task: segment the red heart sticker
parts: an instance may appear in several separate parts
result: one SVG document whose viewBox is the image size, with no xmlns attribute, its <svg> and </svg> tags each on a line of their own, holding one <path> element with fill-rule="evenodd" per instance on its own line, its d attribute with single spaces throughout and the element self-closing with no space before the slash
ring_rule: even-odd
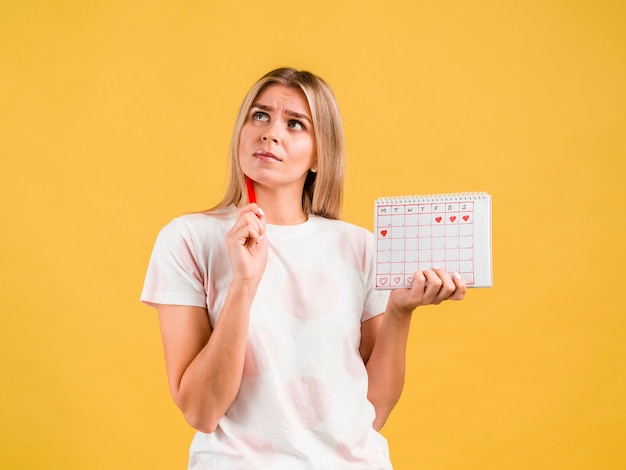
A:
<svg viewBox="0 0 626 470">
<path fill-rule="evenodd" d="M 451 222 L 454 222 L 456 220 L 456 216 L 451 216 L 450 219 Z"/>
<path fill-rule="evenodd" d="M 387 282 L 387 278 L 383 278 L 385 277 L 379 279 L 379 284 L 384 286 Z"/>
<path fill-rule="evenodd" d="M 394 280 L 395 284 L 399 284 L 400 282 L 400 277 L 395 277 Z"/>
<path fill-rule="evenodd" d="M 407 278 L 407 283 L 411 285 L 412 285 L 414 281 L 414 277 L 412 276 L 411 276 Z"/>
<path fill-rule="evenodd" d="M 388 230 L 381 230 L 381 232 L 380 232 L 383 237 L 385 237 L 388 232 L 386 231 Z"/>
<path fill-rule="evenodd" d="M 464 221 L 468 221 L 469 219 L 469 215 L 465 215 L 464 217 L 463 215 L 463 219 Z"/>
<path fill-rule="evenodd" d="M 437 223 L 440 223 L 442 219 L 441 217 L 436 217 L 435 220 Z"/>
</svg>

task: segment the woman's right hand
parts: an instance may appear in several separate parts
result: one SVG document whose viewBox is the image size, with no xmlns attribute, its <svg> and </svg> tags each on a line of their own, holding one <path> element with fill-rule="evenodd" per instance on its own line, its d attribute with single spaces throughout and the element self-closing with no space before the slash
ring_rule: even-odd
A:
<svg viewBox="0 0 626 470">
<path fill-rule="evenodd" d="M 233 280 L 260 282 L 267 262 L 268 244 L 264 237 L 265 231 L 265 215 L 259 206 L 255 202 L 238 208 L 236 220 L 232 228 L 226 235 L 226 240 L 233 272 Z"/>
</svg>

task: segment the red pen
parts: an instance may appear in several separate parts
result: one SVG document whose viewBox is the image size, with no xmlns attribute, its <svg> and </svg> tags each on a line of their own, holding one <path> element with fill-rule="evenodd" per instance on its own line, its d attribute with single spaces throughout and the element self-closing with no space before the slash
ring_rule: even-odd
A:
<svg viewBox="0 0 626 470">
<path fill-rule="evenodd" d="M 256 203 L 256 197 L 254 187 L 254 182 L 249 177 L 245 176 L 246 186 L 248 195 L 249 203 Z M 258 208 L 257 216 L 259 219 L 263 215 L 263 211 L 259 206 Z"/>
<path fill-rule="evenodd" d="M 249 203 L 256 203 L 256 197 L 254 187 L 254 182 L 247 176 L 245 176 L 246 185 L 247 189 Z"/>
</svg>

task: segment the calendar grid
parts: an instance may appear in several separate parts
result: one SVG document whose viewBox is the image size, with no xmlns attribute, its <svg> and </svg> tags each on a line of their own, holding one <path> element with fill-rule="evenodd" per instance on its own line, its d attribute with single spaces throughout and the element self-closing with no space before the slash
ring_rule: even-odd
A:
<svg viewBox="0 0 626 470">
<path fill-rule="evenodd" d="M 386 198 L 377 201 L 375 215 L 376 237 L 376 287 L 381 288 L 409 287 L 414 283 L 414 272 L 439 267 L 450 272 L 459 272 L 469 286 L 476 284 L 476 266 L 475 254 L 477 250 L 475 222 L 476 216 L 476 198 L 472 196 L 457 197 L 419 198 Z M 489 254 L 488 283 L 490 283 L 490 237 L 488 243 Z"/>
</svg>

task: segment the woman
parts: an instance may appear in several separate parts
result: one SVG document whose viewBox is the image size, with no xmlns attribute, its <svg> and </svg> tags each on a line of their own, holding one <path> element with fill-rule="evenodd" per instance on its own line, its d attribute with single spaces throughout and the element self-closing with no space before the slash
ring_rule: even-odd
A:
<svg viewBox="0 0 626 470">
<path fill-rule="evenodd" d="M 374 289 L 374 236 L 367 230 L 338 220 L 343 186 L 343 132 L 339 112 L 331 90 L 322 79 L 308 72 L 285 68 L 270 71 L 251 88 L 241 106 L 232 139 L 230 181 L 223 201 L 206 213 L 183 216 L 174 220 L 160 231 L 149 265 L 141 300 L 158 308 L 171 396 L 191 426 L 198 430 L 191 447 L 189 469 L 391 469 L 386 440 L 378 433 L 402 393 L 406 344 L 412 312 L 418 306 L 463 298 L 466 286 L 460 276 L 436 268 L 416 273 L 414 287 L 387 292 Z M 247 178 L 251 179 L 256 200 L 245 192 Z"/>
</svg>

